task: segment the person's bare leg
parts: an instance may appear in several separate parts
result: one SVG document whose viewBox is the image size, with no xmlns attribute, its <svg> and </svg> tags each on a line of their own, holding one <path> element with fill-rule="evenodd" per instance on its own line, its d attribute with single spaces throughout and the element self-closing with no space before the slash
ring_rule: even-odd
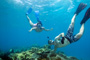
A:
<svg viewBox="0 0 90 60">
<path fill-rule="evenodd" d="M 81 26 L 80 30 L 78 34 L 76 34 L 74 38 L 80 39 L 84 32 L 84 22 Z"/>
<path fill-rule="evenodd" d="M 26 15 L 28 20 L 29 20 L 30 25 L 33 26 L 34 25 L 28 16 Z"/>
<path fill-rule="evenodd" d="M 76 16 L 76 14 L 74 14 L 73 18 L 71 20 L 71 24 L 70 24 L 66 35 L 70 35 L 70 37 L 73 33 L 74 28 L 74 24 Z"/>
<path fill-rule="evenodd" d="M 73 19 L 72 17 L 71 24 L 70 25 L 74 26 L 75 18 L 76 18 L 76 14 L 74 14 Z"/>
<path fill-rule="evenodd" d="M 74 36 L 75 39 L 76 37 L 76 40 L 80 39 L 84 32 L 84 26 L 86 21 L 89 20 L 90 16 L 90 8 L 88 8 L 83 19 L 82 20 L 80 24 L 81 24 L 81 27 L 79 33 Z"/>
<path fill-rule="evenodd" d="M 75 19 L 77 15 L 78 14 L 74 14 L 73 18 L 71 20 L 71 24 L 69 26 L 68 30 L 66 34 L 66 37 L 70 39 L 73 34 L 74 29 L 74 25 Z"/>
</svg>

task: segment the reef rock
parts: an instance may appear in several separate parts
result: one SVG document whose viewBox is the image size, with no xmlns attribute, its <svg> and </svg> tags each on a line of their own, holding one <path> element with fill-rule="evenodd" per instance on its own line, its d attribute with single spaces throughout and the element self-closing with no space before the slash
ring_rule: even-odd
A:
<svg viewBox="0 0 90 60">
<path fill-rule="evenodd" d="M 52 53 L 52 50 L 48 48 L 50 47 L 47 45 L 43 46 L 45 47 L 40 48 L 36 47 L 32 47 L 31 49 L 24 52 L 18 53 L 13 53 L 8 56 L 13 60 L 79 60 L 77 58 L 73 57 L 69 56 L 71 57 L 69 57 L 62 53 Z"/>
<path fill-rule="evenodd" d="M 72 57 L 72 56 L 67 56 L 64 53 L 58 52 L 58 53 L 54 53 L 54 52 L 52 52 L 52 50 L 51 50 L 49 45 L 45 45 L 44 47 L 33 47 L 30 50 L 24 51 L 23 52 L 19 52 L 19 53 L 17 52 L 17 53 L 11 53 L 8 55 L 7 56 L 9 56 L 7 58 L 9 58 L 7 60 L 9 59 L 9 60 L 79 60 L 76 57 Z M 2 57 L 0 57 L 0 60 L 6 60 L 6 59 L 1 59 Z M 3 56 L 4 57 L 4 56 Z"/>
</svg>

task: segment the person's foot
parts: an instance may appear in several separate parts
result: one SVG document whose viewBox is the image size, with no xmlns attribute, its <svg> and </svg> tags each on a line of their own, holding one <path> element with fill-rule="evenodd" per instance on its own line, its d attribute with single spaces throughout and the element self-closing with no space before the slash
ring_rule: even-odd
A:
<svg viewBox="0 0 90 60">
<path fill-rule="evenodd" d="M 28 15 L 28 13 L 25 14 Z"/>
<path fill-rule="evenodd" d="M 83 3 L 80 3 L 75 13 L 77 16 L 87 5 Z"/>
<path fill-rule="evenodd" d="M 82 24 L 86 22 L 90 17 L 90 7 L 89 7 L 85 14 L 85 15 L 80 24 Z"/>
</svg>

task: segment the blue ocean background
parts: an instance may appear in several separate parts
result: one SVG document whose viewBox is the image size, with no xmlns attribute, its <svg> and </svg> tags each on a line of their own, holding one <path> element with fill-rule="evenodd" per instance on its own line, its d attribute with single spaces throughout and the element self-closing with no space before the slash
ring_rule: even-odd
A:
<svg viewBox="0 0 90 60">
<path fill-rule="evenodd" d="M 87 6 L 76 18 L 75 23 L 74 34 L 76 34 L 78 33 L 81 26 L 80 23 L 83 18 L 86 11 L 90 6 L 90 0 L 0 0 L 0 50 L 7 51 L 12 48 L 16 48 L 16 47 L 20 48 L 22 47 L 24 48 L 29 47 L 35 44 L 36 44 L 40 46 L 46 45 L 48 41 L 47 37 L 48 35 L 50 39 L 54 39 L 57 35 L 63 32 L 66 34 L 68 28 L 71 21 L 72 16 L 73 18 L 74 13 L 76 10 L 79 4 L 82 2 L 86 4 L 87 4 Z M 62 48 L 58 48 L 58 51 L 63 51 L 66 55 L 70 56 L 74 56 L 81 60 L 90 60 L 90 27 L 89 29 L 90 25 L 90 18 L 85 24 L 85 30 L 83 35 L 80 40 L 67 46 Z M 35 23 L 37 22 L 34 11 L 39 10 L 40 14 L 39 18 L 42 22 L 44 27 L 48 29 L 53 28 L 53 30 L 51 31 L 43 31 L 39 33 L 34 31 L 30 32 L 27 31 L 31 28 L 29 23 L 27 19 L 25 14 L 26 14 L 27 11 L 31 6 L 33 10 L 29 16 L 33 23 Z"/>
</svg>

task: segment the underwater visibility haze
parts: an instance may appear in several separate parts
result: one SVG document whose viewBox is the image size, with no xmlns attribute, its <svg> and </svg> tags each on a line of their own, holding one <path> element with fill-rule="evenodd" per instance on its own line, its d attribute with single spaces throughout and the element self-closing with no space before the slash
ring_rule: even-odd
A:
<svg viewBox="0 0 90 60">
<path fill-rule="evenodd" d="M 87 4 L 87 7 L 81 12 L 80 13 L 76 18 L 75 22 L 74 35 L 78 33 L 81 26 L 80 23 L 83 18 L 86 11 L 90 6 L 90 0 L 0 0 L 0 50 L 4 51 L 8 51 L 10 49 L 15 48 L 13 49 L 20 48 L 27 48 L 33 46 L 31 45 L 36 45 L 43 46 L 47 44 L 48 44 L 48 38 L 46 37 L 49 37 L 49 39 L 53 39 L 58 35 L 63 32 L 66 34 L 68 28 L 70 23 L 71 23 L 71 20 L 78 6 L 81 2 Z M 83 35 L 80 40 L 67 46 L 60 48 L 59 47 L 57 51 L 63 51 L 66 55 L 70 56 L 74 56 L 81 60 L 90 60 L 90 27 L 89 29 L 90 25 L 90 18 L 85 24 L 85 30 Z M 48 29 L 53 28 L 53 30 L 52 31 L 48 31 L 47 33 L 47 31 L 37 32 L 35 31 L 29 32 L 29 30 L 31 27 L 26 17 L 26 12 L 27 12 L 29 8 L 31 8 L 33 9 L 31 13 L 27 16 L 29 16 L 33 23 L 37 23 L 37 22 L 34 11 L 39 11 L 39 18 L 42 22 L 43 26 Z M 53 45 L 52 48 L 53 50 Z"/>
</svg>

